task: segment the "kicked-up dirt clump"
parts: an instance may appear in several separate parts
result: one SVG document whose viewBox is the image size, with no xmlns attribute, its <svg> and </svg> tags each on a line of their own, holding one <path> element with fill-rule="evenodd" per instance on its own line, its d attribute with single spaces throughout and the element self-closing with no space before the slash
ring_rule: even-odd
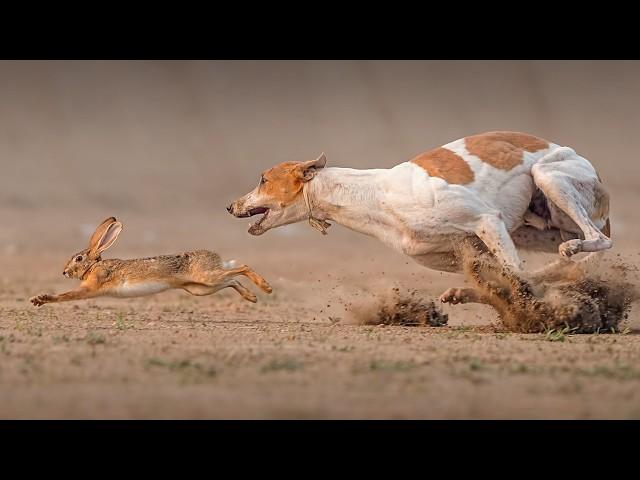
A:
<svg viewBox="0 0 640 480">
<path fill-rule="evenodd" d="M 443 313 L 442 309 L 432 300 L 428 301 L 421 299 L 417 291 L 411 291 L 407 293 L 402 293 L 399 288 L 393 288 L 392 294 L 383 298 L 373 306 L 353 306 L 351 314 L 359 324 L 414 326 L 427 326 L 436 327 L 445 326 L 448 321 L 448 315 Z"/>
<path fill-rule="evenodd" d="M 513 332 L 536 333 L 556 329 L 566 329 L 573 333 L 618 332 L 622 321 L 627 318 L 632 303 L 637 297 L 636 288 L 627 278 L 628 271 L 623 264 L 604 266 L 596 256 L 595 264 L 588 262 L 560 261 L 540 273 L 534 274 L 527 278 L 516 274 L 498 264 L 494 257 L 466 248 L 463 253 L 463 260 L 465 273 L 481 294 L 482 301 L 493 306 L 498 312 L 503 325 Z"/>
</svg>

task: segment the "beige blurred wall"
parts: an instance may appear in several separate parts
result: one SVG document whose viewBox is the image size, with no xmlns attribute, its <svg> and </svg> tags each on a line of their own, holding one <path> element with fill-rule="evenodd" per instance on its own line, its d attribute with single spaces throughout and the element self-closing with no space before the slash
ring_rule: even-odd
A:
<svg viewBox="0 0 640 480">
<path fill-rule="evenodd" d="M 640 61 L 152 61 L 0 61 L 0 202 L 5 209 L 71 208 L 80 201 L 89 206 L 144 212 L 156 208 L 209 208 L 210 204 L 223 204 L 254 186 L 261 170 L 281 160 L 308 159 L 325 150 L 330 165 L 365 167 L 392 166 L 420 152 L 465 135 L 493 129 L 523 130 L 575 148 L 593 161 L 607 182 L 626 194 L 636 195 L 640 171 L 636 158 L 640 134 Z"/>
</svg>

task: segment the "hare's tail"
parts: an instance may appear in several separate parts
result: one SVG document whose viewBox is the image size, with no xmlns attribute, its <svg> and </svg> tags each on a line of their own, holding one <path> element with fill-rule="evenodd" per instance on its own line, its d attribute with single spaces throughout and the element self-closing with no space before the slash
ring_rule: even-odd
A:
<svg viewBox="0 0 640 480">
<path fill-rule="evenodd" d="M 237 261 L 234 259 L 231 260 L 222 262 L 223 268 L 228 269 L 235 268 L 237 264 Z"/>
</svg>

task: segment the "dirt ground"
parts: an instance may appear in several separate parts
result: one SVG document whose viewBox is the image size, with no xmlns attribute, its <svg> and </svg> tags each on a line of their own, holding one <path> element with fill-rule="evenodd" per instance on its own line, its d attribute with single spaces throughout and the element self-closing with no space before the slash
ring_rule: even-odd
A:
<svg viewBox="0 0 640 480">
<path fill-rule="evenodd" d="M 248 221 L 234 219 L 224 211 L 229 202 L 255 186 L 261 170 L 281 160 L 312 158 L 325 150 L 330 166 L 388 167 L 445 142 L 472 133 L 499 128 L 526 131 L 573 147 L 592 160 L 611 191 L 613 251 L 632 267 L 640 267 L 637 141 L 640 64 L 633 62 L 0 62 L 0 220 L 0 418 L 173 418 L 344 419 L 640 418 L 640 307 L 635 305 L 620 334 L 571 335 L 566 333 L 514 334 L 499 328 L 495 311 L 480 305 L 444 306 L 450 322 L 445 328 L 353 325 L 348 313 L 351 302 L 374 302 L 395 287 L 433 298 L 447 288 L 464 284 L 461 276 L 427 270 L 372 239 L 333 225 L 325 238 L 303 222 L 257 237 L 247 234 Z M 269 296 L 242 280 L 258 297 L 257 305 L 244 301 L 233 290 L 202 298 L 175 291 L 138 299 L 101 299 L 33 307 L 27 300 L 34 294 L 70 290 L 78 282 L 62 277 L 62 267 L 73 253 L 85 247 L 91 228 L 111 214 L 126 225 L 118 242 L 104 257 L 131 258 L 205 248 L 253 267 L 271 283 L 275 292 Z M 523 255 L 531 268 L 554 259 L 550 256 Z"/>
</svg>

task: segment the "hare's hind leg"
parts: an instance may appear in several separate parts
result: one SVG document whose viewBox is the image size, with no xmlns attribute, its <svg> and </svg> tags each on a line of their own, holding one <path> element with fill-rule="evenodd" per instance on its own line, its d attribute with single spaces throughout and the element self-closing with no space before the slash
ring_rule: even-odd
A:
<svg viewBox="0 0 640 480">
<path fill-rule="evenodd" d="M 240 283 L 235 280 L 227 280 L 225 283 L 225 287 L 230 287 L 237 291 L 244 299 L 253 303 L 257 303 L 257 297 L 250 291 Z"/>
<path fill-rule="evenodd" d="M 195 282 L 184 283 L 181 288 L 191 294 L 195 296 L 204 296 L 214 294 L 225 286 L 222 284 L 216 285 L 212 285 L 203 283 Z"/>
<path fill-rule="evenodd" d="M 256 296 L 250 292 L 247 288 L 242 285 L 236 280 L 228 279 L 221 283 L 215 285 L 193 282 L 188 283 L 182 286 L 183 289 L 193 295 L 200 296 L 211 295 L 224 288 L 232 288 L 238 292 L 245 300 L 255 303 L 257 302 Z"/>
<path fill-rule="evenodd" d="M 242 266 L 235 268 L 223 271 L 222 276 L 224 278 L 230 278 L 239 275 L 243 275 L 250 279 L 250 280 L 262 290 L 267 293 L 272 293 L 272 288 L 266 280 L 246 265 L 242 265 Z"/>
</svg>

